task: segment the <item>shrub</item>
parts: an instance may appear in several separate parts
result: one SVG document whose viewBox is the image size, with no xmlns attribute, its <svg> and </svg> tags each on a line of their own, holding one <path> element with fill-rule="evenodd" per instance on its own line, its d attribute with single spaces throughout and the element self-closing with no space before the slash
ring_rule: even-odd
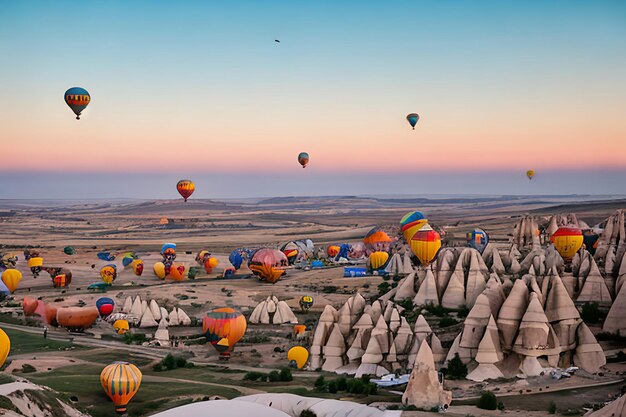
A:
<svg viewBox="0 0 626 417">
<path fill-rule="evenodd" d="M 390 291 L 391 287 L 389 283 L 385 282 L 382 283 L 377 286 L 377 287 L 379 294 L 379 296 L 383 296 L 385 294 Z"/>
<path fill-rule="evenodd" d="M 286 382 L 293 381 L 293 377 L 290 369 L 288 368 L 282 368 L 279 375 L 280 379 L 280 381 Z"/>
<path fill-rule="evenodd" d="M 276 382 L 280 381 L 280 374 L 278 371 L 274 370 L 270 372 L 268 376 L 269 382 Z"/>
<path fill-rule="evenodd" d="M 464 318 L 468 316 L 470 309 L 465 305 L 464 305 L 458 310 L 457 315 L 460 318 Z"/>
<path fill-rule="evenodd" d="M 598 323 L 603 317 L 603 315 L 599 308 L 598 304 L 594 302 L 588 302 L 583 305 L 582 309 L 581 318 L 587 323 Z"/>
<path fill-rule="evenodd" d="M 505 410 L 505 406 L 503 402 L 501 400 L 497 405 L 497 409 L 501 411 Z"/>
<path fill-rule="evenodd" d="M 244 376 L 244 380 L 254 381 L 261 380 L 266 374 L 260 372 L 250 371 L 252 372 L 247 372 Z"/>
<path fill-rule="evenodd" d="M 332 394 L 333 394 L 337 393 L 338 389 L 337 382 L 335 381 L 329 381 L 328 386 L 328 392 Z"/>
<path fill-rule="evenodd" d="M 548 410 L 549 414 L 556 414 L 557 408 L 557 407 L 554 401 L 551 401 L 548 407 Z"/>
<path fill-rule="evenodd" d="M 347 389 L 347 381 L 346 377 L 341 376 L 343 377 L 338 378 L 336 382 L 337 382 L 337 387 L 339 391 L 346 391 Z"/>
<path fill-rule="evenodd" d="M 447 371 L 447 378 L 453 380 L 463 379 L 467 376 L 468 370 L 467 372 L 467 367 L 462 361 L 458 353 L 456 353 L 454 357 L 449 361 Z"/>
<path fill-rule="evenodd" d="M 457 320 L 451 317 L 443 317 L 439 322 L 439 327 L 443 328 L 445 327 L 449 327 L 458 324 Z"/>
<path fill-rule="evenodd" d="M 348 393 L 357 394 L 361 394 L 365 393 L 366 389 L 366 383 L 365 383 L 360 379 L 352 379 L 348 381 L 347 386 L 347 391 Z"/>
<path fill-rule="evenodd" d="M 317 417 L 317 415 L 312 411 L 308 409 L 304 409 L 300 414 L 299 417 Z"/>
<path fill-rule="evenodd" d="M 326 383 L 325 379 L 323 376 L 319 376 L 315 381 L 314 386 L 316 390 L 321 392 L 326 391 L 327 386 Z"/>
<path fill-rule="evenodd" d="M 449 310 L 439 305 L 434 305 L 433 303 L 429 303 L 423 308 L 425 309 L 432 315 L 440 317 L 442 317 L 448 314 Z"/>
<path fill-rule="evenodd" d="M 33 366 L 29 364 L 26 363 L 22 365 L 22 367 L 21 371 L 24 373 L 31 373 L 36 372 L 36 368 Z"/>
<path fill-rule="evenodd" d="M 158 363 L 153 366 L 153 371 L 158 372 L 165 370 L 171 370 L 179 368 L 189 368 L 194 366 L 193 363 L 188 362 L 184 357 L 175 356 L 171 354 L 169 354 Z"/>
<path fill-rule="evenodd" d="M 163 368 L 160 362 L 155 364 L 154 364 L 152 369 L 156 372 L 160 372 L 163 371 Z"/>
<path fill-rule="evenodd" d="M 478 402 L 477 407 L 481 409 L 490 410 L 496 410 L 498 406 L 497 396 L 491 391 L 484 391 L 481 395 Z"/>
<path fill-rule="evenodd" d="M 375 383 L 369 382 L 366 386 L 366 394 L 369 395 L 374 395 L 378 394 L 378 387 Z"/>
</svg>

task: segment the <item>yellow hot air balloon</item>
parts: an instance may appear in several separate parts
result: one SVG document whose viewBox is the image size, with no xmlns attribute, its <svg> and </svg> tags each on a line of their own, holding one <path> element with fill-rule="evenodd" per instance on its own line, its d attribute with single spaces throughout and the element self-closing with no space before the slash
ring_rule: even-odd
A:
<svg viewBox="0 0 626 417">
<path fill-rule="evenodd" d="M 369 258 L 372 269 L 376 270 L 384 266 L 389 258 L 389 254 L 386 252 L 381 251 L 377 251 L 372 253 Z"/>
<path fill-rule="evenodd" d="M 418 231 L 414 235 L 410 242 L 411 249 L 423 265 L 429 265 L 435 257 L 441 246 L 441 239 L 439 233 L 432 229 L 427 223 Z"/>
<path fill-rule="evenodd" d="M 113 326 L 115 330 L 118 334 L 124 334 L 129 331 L 129 324 L 127 320 L 119 319 L 121 320 L 116 320 L 113 325 Z"/>
<path fill-rule="evenodd" d="M 566 262 L 570 262 L 574 256 L 582 246 L 584 238 L 581 229 L 570 227 L 560 227 L 551 237 L 550 239 L 561 256 Z"/>
<path fill-rule="evenodd" d="M 288 352 L 288 359 L 290 363 L 293 361 L 298 369 L 302 369 L 305 365 L 309 357 L 309 353 L 307 349 L 301 346 L 293 346 Z"/>
<path fill-rule="evenodd" d="M 166 276 L 165 266 L 163 262 L 157 262 L 156 264 L 155 262 L 153 269 L 156 276 L 160 279 L 164 279 Z"/>
<path fill-rule="evenodd" d="M 29 268 L 33 268 L 40 267 L 43 265 L 43 258 L 39 257 L 32 257 L 34 258 L 30 258 L 27 263 Z"/>
<path fill-rule="evenodd" d="M 127 413 L 127 405 L 132 398 L 137 392 L 140 386 L 142 378 L 142 373 L 135 365 L 125 362 L 114 362 L 103 369 L 100 376 L 100 382 L 106 394 L 110 397 L 114 404 L 116 413 L 123 415 Z"/>
<path fill-rule="evenodd" d="M 405 228 L 403 226 L 403 235 L 406 241 L 409 242 L 413 237 L 424 225 L 428 223 L 428 219 L 423 219 L 412 223 L 409 227 Z"/>
<path fill-rule="evenodd" d="M 527 176 L 529 180 L 532 180 L 535 175 L 535 171 L 533 170 L 528 170 L 526 173 Z"/>
<path fill-rule="evenodd" d="M 17 288 L 19 283 L 22 278 L 22 274 L 19 270 L 13 269 L 6 269 L 2 274 L 1 278 L 4 283 L 11 293 L 14 293 Z"/>
<path fill-rule="evenodd" d="M 5 362 L 10 350 L 10 340 L 7 334 L 0 328 L 0 367 L 2 367 Z"/>
</svg>

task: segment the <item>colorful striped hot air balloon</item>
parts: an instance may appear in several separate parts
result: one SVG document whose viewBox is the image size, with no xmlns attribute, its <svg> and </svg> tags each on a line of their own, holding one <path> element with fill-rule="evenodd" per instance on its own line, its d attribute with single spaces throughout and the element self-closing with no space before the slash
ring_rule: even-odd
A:
<svg viewBox="0 0 626 417">
<path fill-rule="evenodd" d="M 141 276 L 143 272 L 144 266 L 144 261 L 140 259 L 134 259 L 131 264 L 132 269 L 136 276 Z"/>
<path fill-rule="evenodd" d="M 410 242 L 411 249 L 415 255 L 420 261 L 425 266 L 429 265 L 435 257 L 441 246 L 441 238 L 439 234 L 428 225 L 424 225 L 413 237 Z"/>
<path fill-rule="evenodd" d="M 566 262 L 570 262 L 576 253 L 582 246 L 584 238 L 581 229 L 570 227 L 560 227 L 551 237 L 550 239 L 561 256 Z"/>
<path fill-rule="evenodd" d="M 89 105 L 90 101 L 90 94 L 84 89 L 80 87 L 74 87 L 69 89 L 65 92 L 64 97 L 66 103 L 76 115 L 76 119 L 80 121 L 80 116 L 82 111 Z"/>
<path fill-rule="evenodd" d="M 10 350 L 10 339 L 6 333 L 0 328 L 0 367 L 2 367 L 5 362 Z"/>
<path fill-rule="evenodd" d="M 423 213 L 418 211 L 413 211 L 406 214 L 400 221 L 401 230 L 406 241 L 409 242 L 417 231 L 425 224 L 429 223 L 428 222 Z"/>
<path fill-rule="evenodd" d="M 178 182 L 176 187 L 179 193 L 184 199 L 185 203 L 186 202 L 188 198 L 192 195 L 195 190 L 195 184 L 190 180 L 185 179 Z"/>
<path fill-rule="evenodd" d="M 484 230 L 479 228 L 476 228 L 471 231 L 467 233 L 466 237 L 468 245 L 473 248 L 477 250 L 482 254 L 489 242 L 489 236 Z"/>
<path fill-rule="evenodd" d="M 100 275 L 102 279 L 103 282 L 110 285 L 114 282 L 117 276 L 117 266 L 114 264 L 107 264 L 100 269 Z"/>
<path fill-rule="evenodd" d="M 249 266 L 251 271 L 261 279 L 259 280 L 276 283 L 285 272 L 285 268 L 288 264 L 288 260 L 284 253 L 278 250 L 266 248 L 257 251 L 253 255 Z"/>
<path fill-rule="evenodd" d="M 105 392 L 111 399 L 115 406 L 116 413 L 123 415 L 127 413 L 127 405 L 139 389 L 142 379 L 142 373 L 135 365 L 125 362 L 114 362 L 103 369 L 100 375 L 100 382 Z"/>
<path fill-rule="evenodd" d="M 246 319 L 241 313 L 236 311 L 231 308 L 219 308 L 206 313 L 206 315 L 203 319 L 203 332 L 208 340 L 220 354 L 224 358 L 228 358 L 233 349 L 235 344 L 244 336 L 247 326 Z"/>
<path fill-rule="evenodd" d="M 162 262 L 156 262 L 153 267 L 153 270 L 156 276 L 160 279 L 165 279 L 166 275 L 167 275 L 164 263 Z"/>
<path fill-rule="evenodd" d="M 381 251 L 377 251 L 372 253 L 369 258 L 370 262 L 371 265 L 373 270 L 377 270 L 383 267 L 387 262 L 389 258 L 389 254 L 386 252 Z"/>
<path fill-rule="evenodd" d="M 17 290 L 19 283 L 22 278 L 22 274 L 19 270 L 15 269 L 7 269 L 2 273 L 1 278 L 3 282 L 9 290 L 11 294 Z"/>
</svg>

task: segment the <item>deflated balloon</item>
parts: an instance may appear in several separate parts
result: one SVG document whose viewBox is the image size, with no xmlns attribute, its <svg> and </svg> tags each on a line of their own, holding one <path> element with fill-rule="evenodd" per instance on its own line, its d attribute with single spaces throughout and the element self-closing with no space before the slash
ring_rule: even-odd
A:
<svg viewBox="0 0 626 417">
<path fill-rule="evenodd" d="M 222 356 L 229 356 L 237 342 L 242 338 L 245 333 L 247 325 L 245 317 L 241 313 L 236 311 L 231 308 L 220 308 L 208 312 L 203 319 L 203 332 L 210 343 L 219 351 Z M 226 349 L 224 349 L 223 339 L 226 339 Z M 219 341 L 223 341 L 221 345 L 217 346 Z"/>
<path fill-rule="evenodd" d="M 99 252 L 97 255 L 97 257 L 101 260 L 109 262 L 115 260 L 115 255 L 114 255 L 109 252 Z"/>
<path fill-rule="evenodd" d="M 417 123 L 419 119 L 419 115 L 416 113 L 411 113 L 406 116 L 406 118 L 407 120 L 413 129 L 414 130 Z"/>
<path fill-rule="evenodd" d="M 561 256 L 566 262 L 570 262 L 576 253 L 582 246 L 584 240 L 581 229 L 572 227 L 560 227 L 551 237 L 550 239 Z"/>
<path fill-rule="evenodd" d="M 410 245 L 413 252 L 423 265 L 428 266 L 435 257 L 441 246 L 441 239 L 439 233 L 434 230 L 428 225 L 424 225 L 414 236 L 410 241 Z"/>
<path fill-rule="evenodd" d="M 116 266 L 115 264 L 110 264 L 103 266 L 100 270 L 100 275 L 103 281 L 107 284 L 111 285 L 115 280 L 117 275 L 117 271 Z"/>
<path fill-rule="evenodd" d="M 192 180 L 183 179 L 185 180 L 180 180 L 177 184 L 177 189 L 179 193 L 184 199 L 185 203 L 186 202 L 188 198 L 192 195 L 195 190 L 195 185 Z"/>
<path fill-rule="evenodd" d="M 305 366 L 309 356 L 309 353 L 307 349 L 301 346 L 293 346 L 288 352 L 288 359 L 291 366 L 295 365 L 298 369 L 302 369 Z"/>
<path fill-rule="evenodd" d="M 477 250 L 482 254 L 489 242 L 489 236 L 484 230 L 479 228 L 476 228 L 471 231 L 467 233 L 466 238 L 468 245 L 473 248 Z"/>
<path fill-rule="evenodd" d="M 82 330 L 91 327 L 99 316 L 98 308 L 94 307 L 62 307 L 57 309 L 56 319 L 59 325 L 59 326 L 71 329 L 77 329 Z"/>
<path fill-rule="evenodd" d="M 90 96 L 88 92 L 84 89 L 80 87 L 75 87 L 68 89 L 65 93 L 64 98 L 66 103 L 76 115 L 76 119 L 79 120 L 82 111 L 89 105 L 90 101 Z"/>
<path fill-rule="evenodd" d="M 114 403 L 116 413 L 126 415 L 128 404 L 139 389 L 142 379 L 142 373 L 135 365 L 125 362 L 114 362 L 103 369 L 100 375 L 100 382 L 105 392 Z"/>
<path fill-rule="evenodd" d="M 246 250 L 242 248 L 238 248 L 231 252 L 229 256 L 229 261 L 233 266 L 236 270 L 239 270 L 244 260 L 244 256 L 247 252 Z"/>
<path fill-rule="evenodd" d="M 213 257 L 207 258 L 204 264 L 204 268 L 207 273 L 211 273 L 213 268 L 215 268 L 219 265 L 219 261 L 215 258 Z"/>
<path fill-rule="evenodd" d="M 389 254 L 386 252 L 381 251 L 377 251 L 372 253 L 369 258 L 372 269 L 376 270 L 382 268 L 387 262 L 389 258 Z"/>
<path fill-rule="evenodd" d="M 253 256 L 250 263 L 250 270 L 263 281 L 274 283 L 279 280 L 281 276 L 285 273 L 285 268 L 288 264 L 287 258 L 281 251 L 267 248 L 257 250 Z"/>
<path fill-rule="evenodd" d="M 6 269 L 2 274 L 1 278 L 3 282 L 9 290 L 11 294 L 17 290 L 19 282 L 22 278 L 22 274 L 19 270 L 13 269 Z"/>
<path fill-rule="evenodd" d="M 304 169 L 309 162 L 309 154 L 305 152 L 303 152 L 298 155 L 298 161 L 302 166 Z"/>
</svg>

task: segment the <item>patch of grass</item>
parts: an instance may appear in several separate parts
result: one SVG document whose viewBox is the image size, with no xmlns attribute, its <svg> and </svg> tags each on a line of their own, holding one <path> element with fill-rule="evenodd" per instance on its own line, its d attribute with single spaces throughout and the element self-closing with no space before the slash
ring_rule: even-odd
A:
<svg viewBox="0 0 626 417">
<path fill-rule="evenodd" d="M 43 335 L 38 335 L 8 328 L 4 329 L 11 341 L 10 355 L 14 355 L 23 354 L 36 352 L 62 350 L 73 348 L 73 345 L 69 342 L 52 340 L 43 338 Z"/>
<path fill-rule="evenodd" d="M 0 410 L 8 410 L 12 411 L 17 412 L 20 411 L 15 407 L 10 399 L 4 396 L 0 396 Z"/>
</svg>

